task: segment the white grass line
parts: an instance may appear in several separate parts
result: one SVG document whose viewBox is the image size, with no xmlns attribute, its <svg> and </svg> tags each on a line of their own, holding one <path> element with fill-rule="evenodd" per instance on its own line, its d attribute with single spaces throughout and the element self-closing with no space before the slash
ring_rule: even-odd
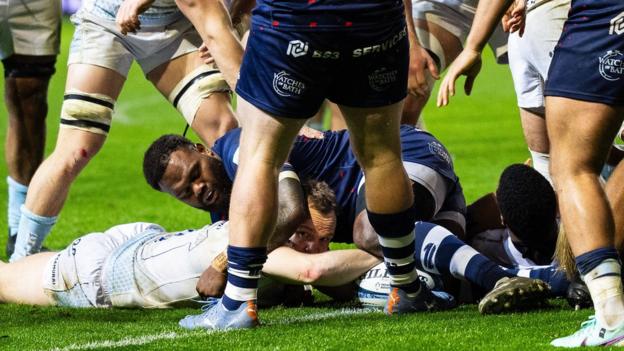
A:
<svg viewBox="0 0 624 351">
<path fill-rule="evenodd" d="M 157 341 L 186 338 L 196 336 L 204 336 L 208 334 L 225 333 L 235 331 L 233 330 L 226 330 L 222 331 L 205 331 L 183 332 L 177 332 L 171 331 L 155 334 L 124 338 L 119 340 L 107 340 L 97 341 L 81 344 L 71 344 L 67 346 L 54 348 L 50 351 L 63 351 L 88 350 L 106 348 L 113 348 L 143 345 Z M 368 309 L 340 309 L 342 310 L 307 315 L 302 317 L 297 317 L 285 318 L 271 322 L 263 323 L 264 326 L 273 326 L 286 325 L 305 322 L 317 321 L 347 316 L 375 313 L 380 313 L 380 310 Z"/>
</svg>

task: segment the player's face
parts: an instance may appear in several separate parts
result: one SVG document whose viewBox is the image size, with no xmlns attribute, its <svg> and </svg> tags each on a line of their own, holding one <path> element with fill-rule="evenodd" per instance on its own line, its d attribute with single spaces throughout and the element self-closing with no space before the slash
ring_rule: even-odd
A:
<svg viewBox="0 0 624 351">
<path fill-rule="evenodd" d="M 197 149 L 180 149 L 171 153 L 169 162 L 159 185 L 163 191 L 168 193 L 189 205 L 202 210 L 220 212 L 227 211 L 228 207 L 232 184 L 227 175 L 221 161 L 210 151 L 198 144 Z"/>
<path fill-rule="evenodd" d="M 300 252 L 311 253 L 319 253 L 329 251 L 329 244 L 334 235 L 336 224 L 336 217 L 335 213 L 327 214 L 323 214 L 312 208 L 310 208 L 310 217 L 298 227 L 295 233 L 289 238 L 289 246 L 294 249 Z"/>
</svg>

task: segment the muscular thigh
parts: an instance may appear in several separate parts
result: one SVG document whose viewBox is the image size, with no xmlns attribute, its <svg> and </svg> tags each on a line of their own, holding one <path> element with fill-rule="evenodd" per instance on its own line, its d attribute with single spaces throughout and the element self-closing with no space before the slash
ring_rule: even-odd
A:
<svg viewBox="0 0 624 351">
<path fill-rule="evenodd" d="M 618 130 L 624 116 L 624 107 L 613 107 L 608 105 L 560 97 L 548 96 L 546 100 L 546 117 L 548 133 L 551 144 L 551 149 L 553 161 L 575 161 L 567 164 L 581 165 L 589 167 L 598 173 L 605 161 L 607 153 Z"/>
</svg>

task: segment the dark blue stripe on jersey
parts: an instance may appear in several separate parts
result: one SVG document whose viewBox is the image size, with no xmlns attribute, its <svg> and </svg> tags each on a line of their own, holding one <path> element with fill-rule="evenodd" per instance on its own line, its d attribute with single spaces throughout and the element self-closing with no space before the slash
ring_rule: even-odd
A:
<svg viewBox="0 0 624 351">
<path fill-rule="evenodd" d="M 228 282 L 233 284 L 235 286 L 241 288 L 257 288 L 259 278 L 242 278 L 230 273 L 229 275 L 228 273 Z"/>
<path fill-rule="evenodd" d="M 384 257 L 391 259 L 402 259 L 408 257 L 412 257 L 414 254 L 414 240 L 409 245 L 403 246 L 405 247 L 395 248 L 381 247 Z"/>
</svg>

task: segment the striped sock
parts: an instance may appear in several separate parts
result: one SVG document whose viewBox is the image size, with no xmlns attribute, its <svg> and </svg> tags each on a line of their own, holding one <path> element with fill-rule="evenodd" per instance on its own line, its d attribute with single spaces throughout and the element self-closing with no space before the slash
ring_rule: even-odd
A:
<svg viewBox="0 0 624 351">
<path fill-rule="evenodd" d="M 261 276 L 261 270 L 267 258 L 266 247 L 253 248 L 237 247 L 229 245 L 227 250 L 228 264 L 228 280 L 222 302 L 225 308 L 231 311 L 238 309 L 244 302 L 257 299 L 257 293 L 258 281 Z"/>
<path fill-rule="evenodd" d="M 576 262 L 580 273 L 590 292 L 594 305 L 596 318 L 600 324 L 604 325 L 609 328 L 615 327 L 624 321 L 624 301 L 621 274 L 621 265 L 617 251 L 612 247 L 596 249 L 576 257 Z"/>
<path fill-rule="evenodd" d="M 418 293 L 420 289 L 421 285 L 415 266 L 414 253 L 414 242 L 415 238 L 414 229 L 414 224 L 416 216 L 415 208 L 413 206 L 402 212 L 393 214 L 378 214 L 367 210 L 369 221 L 377 233 L 380 245 L 383 253 L 386 266 L 391 279 L 391 286 L 399 288 L 406 292 L 408 295 Z"/>
<path fill-rule="evenodd" d="M 443 227 L 425 222 L 417 222 L 416 227 L 416 262 L 417 268 L 432 274 L 450 274 L 457 278 L 462 278 L 488 291 L 492 290 L 498 280 L 512 275 L 465 243 Z"/>
</svg>

